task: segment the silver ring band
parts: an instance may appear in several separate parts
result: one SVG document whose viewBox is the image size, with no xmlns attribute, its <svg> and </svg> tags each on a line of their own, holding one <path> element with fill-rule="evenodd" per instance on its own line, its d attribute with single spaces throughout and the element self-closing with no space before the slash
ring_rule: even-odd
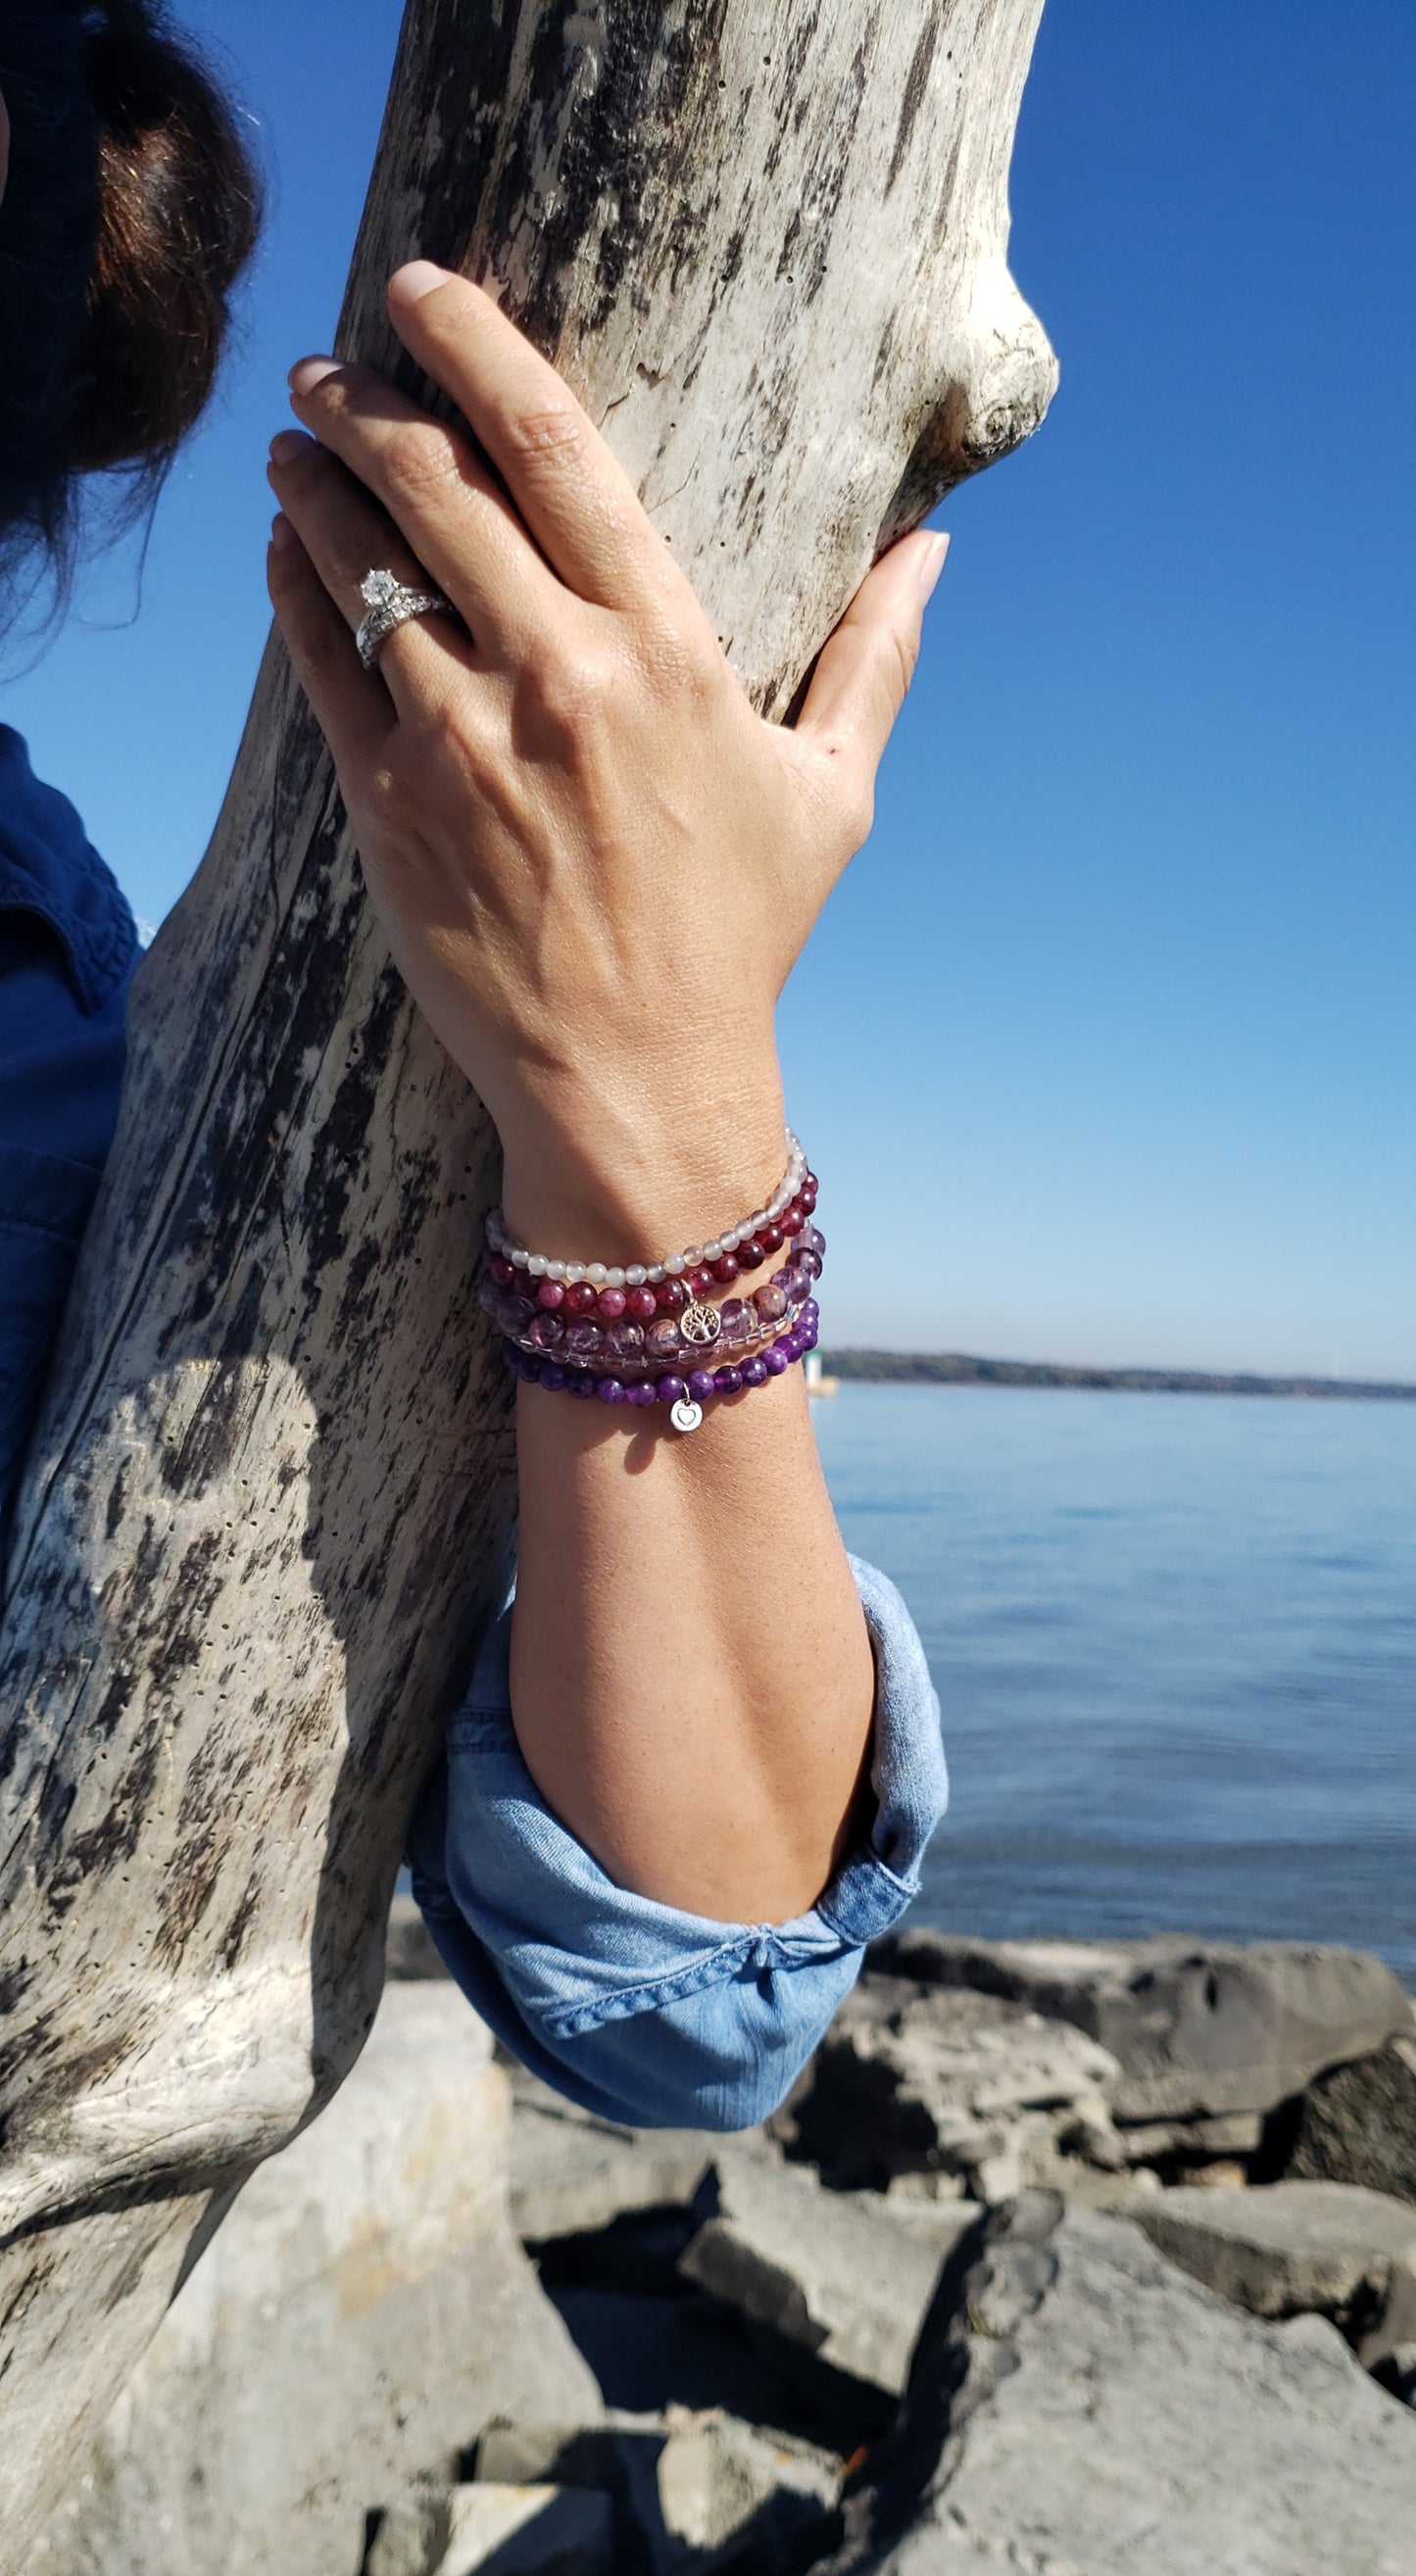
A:
<svg viewBox="0 0 1416 2576">
<path fill-rule="evenodd" d="M 377 668 L 380 647 L 389 634 L 408 621 L 430 615 L 457 615 L 450 602 L 440 592 L 420 591 L 401 584 L 389 570 L 371 569 L 360 586 L 367 610 L 354 638 L 361 662 L 367 671 Z"/>
</svg>

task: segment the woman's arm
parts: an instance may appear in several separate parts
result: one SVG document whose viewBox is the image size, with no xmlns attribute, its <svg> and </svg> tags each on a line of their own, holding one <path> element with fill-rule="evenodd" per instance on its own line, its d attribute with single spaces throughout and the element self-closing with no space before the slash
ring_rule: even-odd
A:
<svg viewBox="0 0 1416 2576">
<path fill-rule="evenodd" d="M 878 565 L 821 657 L 801 718 L 790 732 L 755 716 L 690 590 L 619 468 L 561 382 L 480 290 L 420 263 L 394 280 L 390 310 L 405 345 L 462 410 L 473 439 L 430 420 L 367 370 L 308 360 L 292 376 L 300 432 L 275 441 L 271 592 L 300 676 L 332 745 L 372 894 L 409 987 L 494 1116 L 505 1154 L 504 1208 L 512 1234 L 545 1254 L 626 1265 L 708 1237 L 763 1203 L 787 1160 L 772 1018 L 780 989 L 830 886 L 869 828 L 874 771 L 912 669 L 943 540 L 907 538 Z M 874 1684 L 871 1646 L 816 1456 L 798 1371 L 711 1406 L 698 1432 L 526 1386 L 517 1397 L 522 1539 L 511 1661 L 515 1733 L 542 1796 L 620 1886 L 718 1920 L 782 1922 L 811 1906 L 860 1828 Z M 366 673 L 352 647 L 364 573 L 383 565 L 416 586 L 431 575 L 462 615 L 401 626 Z"/>
</svg>

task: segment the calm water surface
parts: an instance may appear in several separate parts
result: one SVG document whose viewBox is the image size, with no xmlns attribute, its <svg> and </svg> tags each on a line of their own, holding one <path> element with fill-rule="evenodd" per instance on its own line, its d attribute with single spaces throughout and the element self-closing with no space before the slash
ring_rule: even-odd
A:
<svg viewBox="0 0 1416 2576">
<path fill-rule="evenodd" d="M 850 1386 L 814 1409 L 826 1468 L 848 1543 L 894 1577 L 919 1623 L 943 1705 L 953 1784 L 952 1808 L 932 1853 L 919 1917 L 990 1936 L 1136 1934 L 1158 1929 L 1354 1942 L 1377 1949 L 1416 1987 L 1416 1407 L 1051 1391 Z"/>
</svg>

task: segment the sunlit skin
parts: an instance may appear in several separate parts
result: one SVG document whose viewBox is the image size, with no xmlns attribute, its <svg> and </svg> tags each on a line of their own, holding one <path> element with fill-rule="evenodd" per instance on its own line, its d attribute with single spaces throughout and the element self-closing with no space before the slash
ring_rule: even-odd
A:
<svg viewBox="0 0 1416 2576">
<path fill-rule="evenodd" d="M 514 1233 L 549 1254 L 626 1263 L 705 1239 L 764 1202 L 787 1159 L 773 1008 L 828 891 L 869 830 L 875 769 L 907 686 L 945 541 L 923 534 L 899 542 L 873 570 L 823 654 L 795 729 L 767 725 L 749 706 L 694 595 L 614 459 L 559 378 L 480 289 L 419 262 L 393 279 L 388 305 L 400 338 L 474 433 L 435 423 L 367 369 L 310 357 L 291 373 L 296 429 L 272 442 L 271 598 L 295 666 L 332 748 L 372 899 L 409 988 L 493 1115 L 505 1153 L 505 1208 Z M 516 1734 L 542 1795 L 622 1886 L 721 1921 L 786 1921 L 811 1907 L 867 1819 L 872 1652 L 817 1458 L 800 1370 L 712 1406 L 695 1434 L 525 1386 L 517 1394 L 521 1532 L 511 1680 Z M 369 674 L 354 651 L 362 577 L 374 566 L 447 593 L 466 625 L 433 617 L 400 627 Z"/>
</svg>

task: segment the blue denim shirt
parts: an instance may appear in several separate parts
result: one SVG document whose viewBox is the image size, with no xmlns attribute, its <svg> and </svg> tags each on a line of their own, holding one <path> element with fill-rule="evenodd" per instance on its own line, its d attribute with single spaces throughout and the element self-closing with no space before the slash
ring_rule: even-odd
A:
<svg viewBox="0 0 1416 2576">
<path fill-rule="evenodd" d="M 113 877 L 87 841 L 77 814 L 63 797 L 35 780 L 20 736 L 0 725 L 0 1569 L 9 1508 L 82 1235 L 114 1132 L 123 1065 L 125 1004 L 139 945 L 131 913 Z"/>
<path fill-rule="evenodd" d="M 923 1851 L 947 1798 L 938 1709 L 922 1649 L 900 1597 L 881 1574 L 852 1561 L 875 1653 L 874 1828 L 810 1913 L 783 1925 L 721 1923 L 655 1903 L 618 1888 L 543 1802 L 521 1757 L 510 1717 L 507 1612 L 487 1640 L 415 1823 L 408 1850 L 415 1891 L 442 1957 L 476 2009 L 518 2058 L 583 2107 L 627 2124 L 733 2129 L 760 2121 L 784 2096 L 858 1974 L 865 1944 L 893 1924 L 917 1890 Z M 78 1247 L 115 1125 L 123 1059 L 123 1013 L 138 942 L 126 903 L 65 799 L 35 782 L 20 738 L 0 726 L 0 1541 Z"/>
<path fill-rule="evenodd" d="M 882 1573 L 851 1559 L 873 1646 L 877 1680 L 872 1776 L 877 1811 L 868 1846 L 849 1860 L 811 1911 L 783 1925 L 720 1923 L 621 1890 L 545 1806 L 520 1755 L 511 1719 L 508 1609 L 486 1642 L 409 1842 L 413 1889 L 441 1958 L 484 2018 L 517 2058 L 583 2108 L 626 2125 L 734 2130 L 758 2123 L 782 2101 L 860 1972 L 865 1945 L 895 1923 L 919 1889 L 922 1855 L 948 1798 L 939 1709 L 920 1640 L 899 1594 Z"/>
</svg>

